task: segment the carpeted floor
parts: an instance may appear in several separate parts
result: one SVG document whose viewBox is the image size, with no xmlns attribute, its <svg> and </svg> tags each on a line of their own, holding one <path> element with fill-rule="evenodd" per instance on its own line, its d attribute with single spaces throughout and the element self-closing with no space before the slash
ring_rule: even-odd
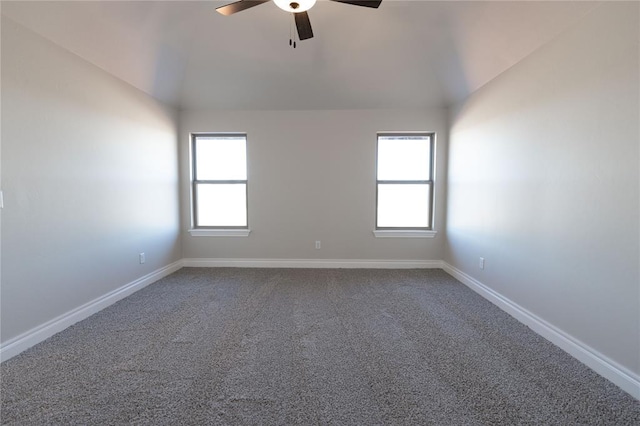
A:
<svg viewBox="0 0 640 426">
<path fill-rule="evenodd" d="M 296 424 L 375 425 L 379 424 L 488 425 L 544 424 L 567 425 L 583 424 L 640 425 L 640 403 L 439 270 L 208 269 L 186 267 L 0 365 L 2 424 L 149 424 L 153 425 L 234 424 L 292 425 Z"/>
</svg>

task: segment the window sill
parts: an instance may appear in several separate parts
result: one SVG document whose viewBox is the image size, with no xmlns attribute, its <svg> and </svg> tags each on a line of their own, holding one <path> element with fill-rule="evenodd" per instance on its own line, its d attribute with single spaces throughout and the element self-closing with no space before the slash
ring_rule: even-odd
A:
<svg viewBox="0 0 640 426">
<path fill-rule="evenodd" d="M 248 237 L 251 231 L 248 229 L 190 229 L 188 232 L 193 236 L 199 237 L 202 236 L 225 237 Z"/>
<path fill-rule="evenodd" d="M 434 238 L 438 231 L 430 230 L 374 230 L 373 232 L 376 238 Z"/>
</svg>

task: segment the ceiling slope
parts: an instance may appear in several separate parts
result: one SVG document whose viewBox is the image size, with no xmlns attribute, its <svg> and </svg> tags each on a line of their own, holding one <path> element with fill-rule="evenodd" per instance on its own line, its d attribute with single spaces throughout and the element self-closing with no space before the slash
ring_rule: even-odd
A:
<svg viewBox="0 0 640 426">
<path fill-rule="evenodd" d="M 379 9 L 361 8 L 339 3 L 320 0 L 309 12 L 315 35 L 313 39 L 302 41 L 295 50 L 289 46 L 292 18 L 270 2 L 231 16 L 223 16 L 215 12 L 215 8 L 226 3 L 218 1 L 89 1 L 2 2 L 2 14 L 130 84 L 172 106 L 183 109 L 324 109 L 410 108 L 445 106 L 462 99 L 570 27 L 596 5 L 590 2 L 500 2 L 404 1 L 384 0 Z"/>
</svg>

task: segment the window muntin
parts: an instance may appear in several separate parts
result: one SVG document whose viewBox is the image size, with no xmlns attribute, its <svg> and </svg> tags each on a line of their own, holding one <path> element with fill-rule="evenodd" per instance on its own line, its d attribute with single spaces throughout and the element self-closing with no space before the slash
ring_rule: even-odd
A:
<svg viewBox="0 0 640 426">
<path fill-rule="evenodd" d="M 248 229 L 248 207 L 247 196 L 248 192 L 246 135 L 234 134 L 193 134 L 192 139 L 192 178 L 193 222 L 194 228 L 233 229 Z"/>
<path fill-rule="evenodd" d="M 433 222 L 433 197 L 434 142 L 435 134 L 431 133 L 382 134 L 378 134 L 376 154 L 376 230 L 432 230 Z"/>
</svg>

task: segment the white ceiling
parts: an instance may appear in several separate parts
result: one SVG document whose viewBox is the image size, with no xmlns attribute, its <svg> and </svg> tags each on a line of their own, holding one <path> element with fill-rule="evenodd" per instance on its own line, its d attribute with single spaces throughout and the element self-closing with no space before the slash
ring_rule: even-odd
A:
<svg viewBox="0 0 640 426">
<path fill-rule="evenodd" d="M 3 14 L 132 85 L 171 105 L 185 109 L 305 109 L 410 108 L 448 105 L 465 97 L 558 35 L 595 7 L 598 3 L 579 1 L 560 2 L 410 1 L 384 0 L 378 10 L 321 0 L 309 11 L 315 38 L 300 43 L 295 51 L 288 46 L 291 17 L 270 2 L 228 17 L 216 13 L 215 8 L 231 1 L 88 1 L 2 2 Z"/>
</svg>

